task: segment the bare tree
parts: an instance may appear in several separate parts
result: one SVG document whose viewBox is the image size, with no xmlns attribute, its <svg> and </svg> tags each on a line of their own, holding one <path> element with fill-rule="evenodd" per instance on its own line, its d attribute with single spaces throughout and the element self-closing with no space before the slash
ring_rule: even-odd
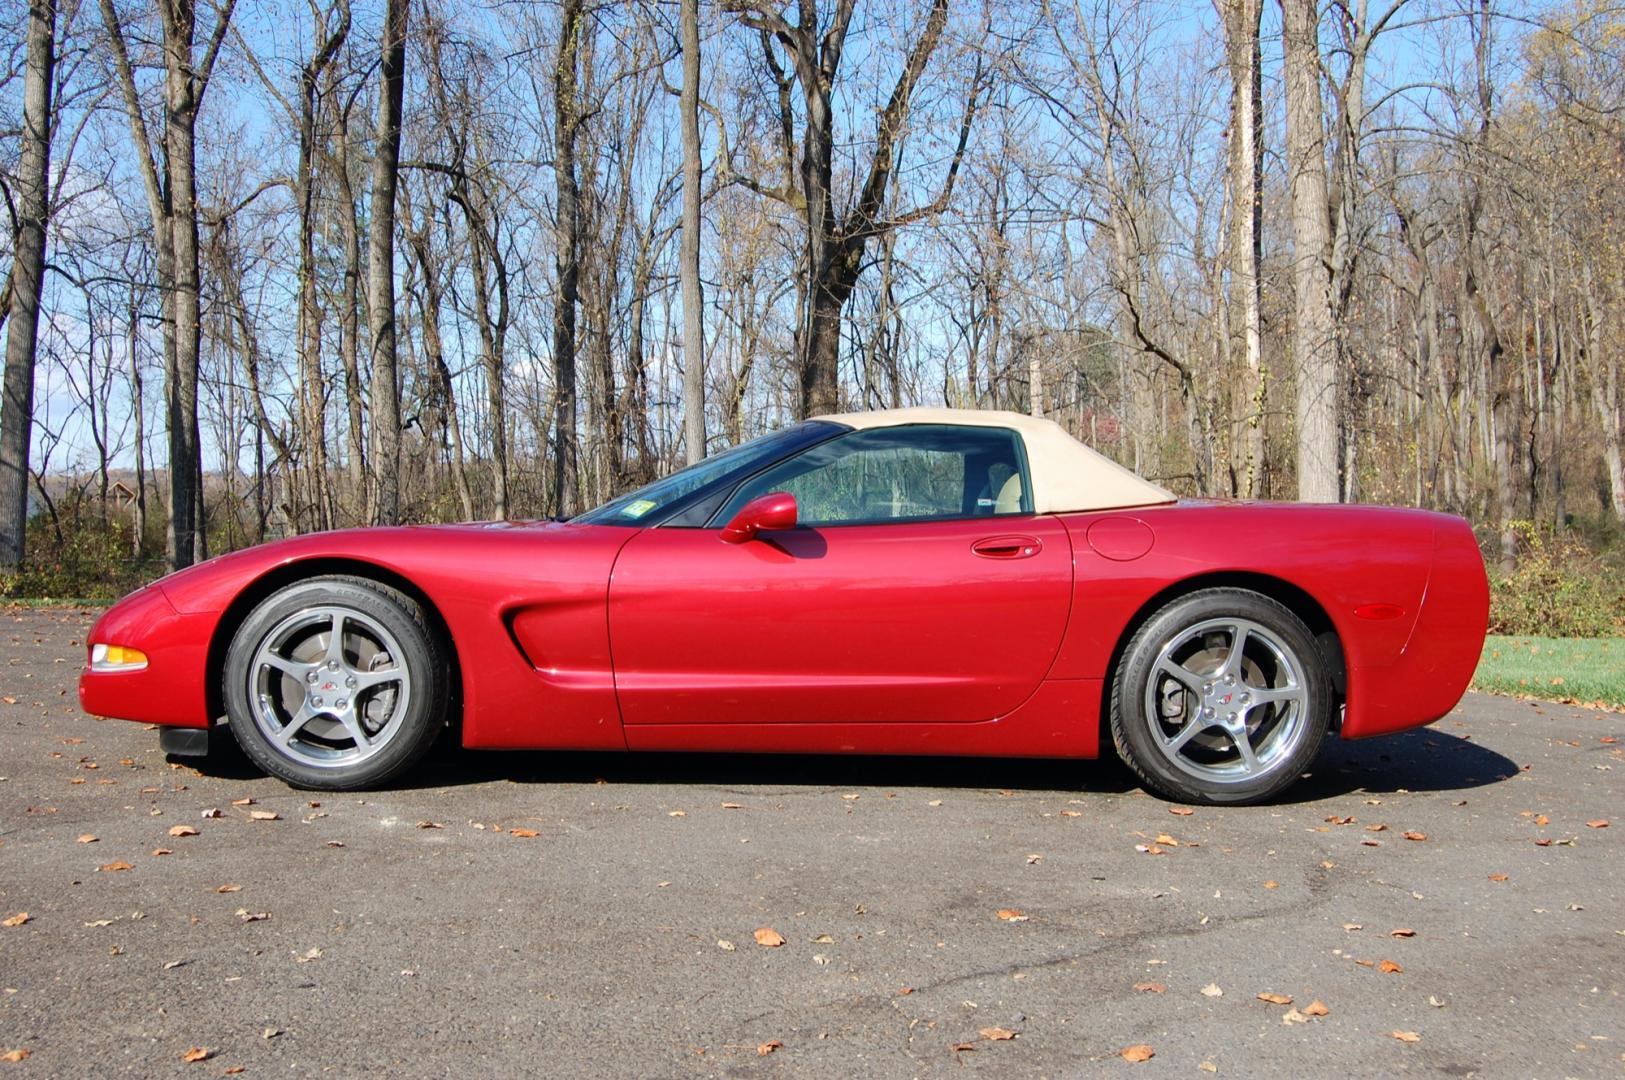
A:
<svg viewBox="0 0 1625 1080">
<path fill-rule="evenodd" d="M 405 60 L 410 0 L 387 0 L 382 53 L 376 146 L 373 161 L 368 266 L 369 315 L 372 338 L 372 415 L 377 444 L 373 465 L 378 487 L 374 518 L 379 524 L 397 524 L 401 514 L 401 431 L 400 376 L 398 368 L 394 274 L 395 209 L 405 74 Z"/>
<path fill-rule="evenodd" d="M 21 155 L 15 194 L 14 260 L 9 279 L 9 308 L 2 396 L 0 400 L 0 568 L 15 567 L 23 558 L 27 519 L 27 495 L 38 319 L 45 268 L 46 232 L 49 213 L 53 73 L 55 65 L 56 0 L 34 0 L 29 4 Z"/>
<path fill-rule="evenodd" d="M 1283 15 L 1284 75 L 1286 84 L 1287 160 L 1293 236 L 1294 317 L 1292 341 L 1293 365 L 1296 379 L 1297 469 L 1299 499 L 1313 502 L 1337 502 L 1341 498 L 1339 440 L 1340 367 L 1339 340 L 1332 314 L 1328 262 L 1330 254 L 1323 108 L 1321 103 L 1317 0 L 1280 0 Z"/>
<path fill-rule="evenodd" d="M 777 187 L 735 172 L 725 146 L 723 163 L 728 179 L 788 205 L 800 213 L 806 230 L 805 257 L 807 289 L 803 320 L 796 330 L 799 373 L 798 414 L 803 417 L 836 411 L 840 406 L 838 367 L 842 313 L 862 271 L 867 241 L 881 233 L 941 212 L 949 203 L 982 89 L 983 71 L 979 66 L 968 93 L 957 139 L 940 193 L 926 205 L 886 215 L 883 207 L 908 121 L 914 92 L 943 35 L 948 13 L 947 0 L 932 0 L 921 32 L 911 48 L 879 117 L 865 177 L 851 206 L 843 213 L 837 208 L 834 188 L 835 120 L 833 96 L 853 16 L 854 0 L 837 0 L 827 27 L 822 29 L 816 0 L 800 0 L 796 22 L 792 23 L 768 0 L 724 0 L 724 7 L 760 33 L 764 59 L 778 87 L 779 121 L 787 180 Z M 804 117 L 799 141 L 789 92 L 792 82 L 801 92 Z M 788 74 L 774 54 L 775 44 L 790 62 Z"/>
<path fill-rule="evenodd" d="M 699 0 L 681 0 L 680 25 L 683 79 L 680 104 L 683 150 L 683 196 L 680 271 L 683 313 L 684 415 L 686 457 L 689 464 L 701 460 L 706 454 L 703 295 L 700 275 L 702 159 L 698 116 L 700 64 Z"/>
<path fill-rule="evenodd" d="M 150 137 L 121 21 L 111 0 L 99 0 L 153 224 L 157 252 L 156 269 L 163 298 L 166 405 L 170 499 L 166 554 L 170 567 L 179 569 L 207 555 L 198 418 L 199 357 L 202 342 L 196 133 L 199 112 L 232 17 L 235 0 L 219 0 L 214 11 L 215 20 L 201 57 L 196 54 L 197 10 L 193 0 L 165 0 L 158 4 L 162 33 L 164 123 L 156 148 Z"/>
</svg>

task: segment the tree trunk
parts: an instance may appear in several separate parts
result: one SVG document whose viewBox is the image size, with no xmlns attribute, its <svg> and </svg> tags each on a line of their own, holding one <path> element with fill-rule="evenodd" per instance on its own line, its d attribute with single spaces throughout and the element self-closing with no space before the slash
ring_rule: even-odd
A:
<svg viewBox="0 0 1625 1080">
<path fill-rule="evenodd" d="M 1287 126 L 1287 162 L 1293 232 L 1294 318 L 1292 341 L 1296 386 L 1298 498 L 1310 502 L 1338 502 L 1341 494 L 1339 471 L 1340 356 L 1331 305 L 1328 259 L 1330 255 L 1324 125 L 1320 91 L 1320 58 L 1318 42 L 1318 7 L 1315 0 L 1282 0 Z"/>
<path fill-rule="evenodd" d="M 683 153 L 683 192 L 680 278 L 683 310 L 684 402 L 684 427 L 687 464 L 698 462 L 706 455 L 704 334 L 703 327 L 703 295 L 700 275 L 702 159 L 698 115 L 700 68 L 699 0 L 681 0 L 680 23 L 683 77 L 680 106 Z"/>
<path fill-rule="evenodd" d="M 1260 38 L 1261 0 L 1223 0 L 1227 58 L 1232 86 L 1229 179 L 1232 220 L 1229 261 L 1232 304 L 1240 299 L 1240 340 L 1236 343 L 1243 358 L 1247 404 L 1242 421 L 1242 467 L 1236 483 L 1236 493 L 1245 498 L 1263 497 L 1266 472 L 1266 431 L 1264 420 L 1267 391 L 1261 336 L 1262 192 L 1263 188 L 1261 47 Z"/>
<path fill-rule="evenodd" d="M 576 464 L 576 312 L 579 296 L 581 214 L 576 165 L 576 150 L 580 121 L 578 113 L 578 59 L 582 34 L 587 28 L 581 0 L 563 0 L 560 36 L 554 74 L 555 108 L 555 174 L 557 194 L 557 223 L 555 232 L 557 293 L 554 300 L 553 357 L 555 387 L 553 505 L 555 514 L 565 518 L 575 513 L 577 489 Z"/>
<path fill-rule="evenodd" d="M 368 263 L 369 320 L 372 337 L 372 397 L 373 427 L 377 440 L 372 472 L 377 478 L 377 498 L 373 519 L 379 524 L 398 524 L 400 519 L 401 418 L 394 281 L 395 205 L 398 174 L 406 46 L 410 0 L 387 0 L 381 67 L 377 137 L 373 164 Z"/>
<path fill-rule="evenodd" d="M 49 178 L 56 13 L 56 0 L 35 0 L 29 5 L 21 151 L 14 189 L 16 224 L 4 371 L 0 402 L 0 568 L 16 567 L 24 557 L 37 326 L 45 266 L 46 234 L 49 211 Z"/>
</svg>

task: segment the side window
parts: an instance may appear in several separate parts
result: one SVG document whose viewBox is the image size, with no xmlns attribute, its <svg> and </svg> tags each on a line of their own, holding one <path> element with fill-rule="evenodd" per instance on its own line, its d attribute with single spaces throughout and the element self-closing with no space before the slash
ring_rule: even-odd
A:
<svg viewBox="0 0 1625 1080">
<path fill-rule="evenodd" d="M 784 491 L 796 496 L 799 523 L 812 526 L 933 520 L 1031 513 L 1025 463 L 1018 436 L 1009 429 L 950 425 L 914 425 L 857 431 L 816 446 L 746 481 L 713 518 L 713 525 L 727 521 L 748 501 L 768 492 Z"/>
</svg>

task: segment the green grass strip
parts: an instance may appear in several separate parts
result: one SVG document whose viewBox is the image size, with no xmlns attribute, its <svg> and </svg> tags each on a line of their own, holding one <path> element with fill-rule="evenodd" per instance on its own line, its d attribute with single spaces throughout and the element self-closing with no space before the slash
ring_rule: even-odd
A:
<svg viewBox="0 0 1625 1080">
<path fill-rule="evenodd" d="M 1551 699 L 1603 704 L 1615 708 L 1625 708 L 1625 638 L 1555 638 L 1524 636 L 1489 636 L 1472 684 L 1478 690 Z"/>
</svg>

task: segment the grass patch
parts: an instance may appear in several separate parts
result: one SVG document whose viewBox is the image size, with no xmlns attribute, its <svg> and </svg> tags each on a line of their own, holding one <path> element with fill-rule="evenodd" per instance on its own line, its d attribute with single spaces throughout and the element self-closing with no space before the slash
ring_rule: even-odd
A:
<svg viewBox="0 0 1625 1080">
<path fill-rule="evenodd" d="M 1483 652 L 1472 686 L 1477 690 L 1625 708 L 1625 638 L 1562 638 L 1492 635 L 1486 639 Z"/>
</svg>

